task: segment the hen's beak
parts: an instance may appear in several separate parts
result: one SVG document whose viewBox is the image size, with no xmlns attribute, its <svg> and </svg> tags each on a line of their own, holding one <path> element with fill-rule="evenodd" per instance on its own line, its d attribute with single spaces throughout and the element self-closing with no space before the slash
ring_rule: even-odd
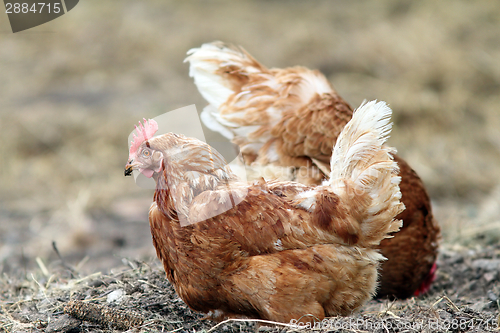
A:
<svg viewBox="0 0 500 333">
<path fill-rule="evenodd" d="M 133 167 L 133 160 L 132 160 L 128 161 L 128 162 L 125 167 L 124 174 L 126 176 L 131 176 L 134 168 Z"/>
</svg>

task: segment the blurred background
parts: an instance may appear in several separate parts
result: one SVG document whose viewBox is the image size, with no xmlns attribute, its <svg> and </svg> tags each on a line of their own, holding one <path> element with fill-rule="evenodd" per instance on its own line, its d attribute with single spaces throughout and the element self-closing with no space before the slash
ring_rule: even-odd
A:
<svg viewBox="0 0 500 333">
<path fill-rule="evenodd" d="M 262 1 L 109 1 L 85 0 L 59 19 L 13 35 L 6 14 L 0 15 L 0 272 L 27 272 L 38 257 L 48 264 L 58 259 L 51 243 L 56 243 L 63 259 L 85 271 L 108 270 L 124 258 L 145 259 L 155 256 L 150 237 L 147 216 L 154 191 L 137 187 L 131 178 L 124 178 L 123 171 L 128 155 L 127 138 L 136 122 L 194 103 L 200 112 L 205 104 L 188 75 L 188 65 L 183 63 L 187 50 L 218 39 L 240 45 L 268 67 L 304 66 L 321 70 L 340 94 L 355 108 L 365 99 L 385 100 L 393 108 L 395 125 L 390 142 L 422 177 L 432 198 L 435 214 L 443 229 L 443 243 L 465 246 L 480 246 L 500 240 L 500 2 L 455 0 L 435 1 Z"/>
</svg>

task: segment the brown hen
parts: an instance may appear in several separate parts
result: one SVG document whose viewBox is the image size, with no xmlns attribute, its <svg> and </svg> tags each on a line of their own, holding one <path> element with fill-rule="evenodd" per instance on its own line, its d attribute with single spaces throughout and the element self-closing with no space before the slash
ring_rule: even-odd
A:
<svg viewBox="0 0 500 333">
<path fill-rule="evenodd" d="M 361 106 L 339 136 L 332 155 L 332 167 L 329 180 L 320 186 L 311 186 L 289 181 L 284 182 L 259 180 L 253 183 L 238 181 L 221 155 L 204 142 L 172 133 L 153 137 L 158 125 L 152 120 L 137 128 L 124 175 L 130 175 L 134 169 L 155 180 L 156 189 L 149 216 L 153 243 L 169 279 L 179 295 L 192 309 L 206 313 L 208 318 L 219 320 L 236 317 L 257 318 L 285 322 L 300 318 L 304 321 L 321 320 L 326 316 L 348 315 L 375 294 L 378 265 L 384 259 L 377 249 L 380 241 L 400 229 L 401 222 L 393 218 L 405 208 L 400 199 L 398 168 L 391 155 L 393 149 L 383 146 L 390 131 L 390 109 L 382 102 L 370 102 Z"/>
<path fill-rule="evenodd" d="M 329 176 L 331 148 L 336 141 L 340 132 L 352 116 L 352 109 L 337 93 L 320 72 L 301 67 L 281 69 L 268 69 L 257 61 L 243 49 L 216 42 L 189 51 L 187 60 L 190 64 L 190 72 L 200 92 L 209 104 L 202 113 L 202 120 L 207 127 L 222 134 L 240 147 L 246 165 L 252 166 L 254 177 L 271 175 L 265 178 L 297 181 L 309 185 L 318 185 Z M 403 228 L 393 238 L 384 240 L 380 246 L 383 255 L 389 259 L 381 267 L 381 283 L 377 295 L 404 298 L 425 293 L 434 279 L 440 229 L 433 216 L 429 197 L 421 180 L 412 168 L 396 154 L 395 159 L 400 166 L 402 179 L 401 185 L 402 199 L 407 209 L 396 218 L 403 220 Z M 281 171 L 275 167 L 285 167 Z"/>
</svg>

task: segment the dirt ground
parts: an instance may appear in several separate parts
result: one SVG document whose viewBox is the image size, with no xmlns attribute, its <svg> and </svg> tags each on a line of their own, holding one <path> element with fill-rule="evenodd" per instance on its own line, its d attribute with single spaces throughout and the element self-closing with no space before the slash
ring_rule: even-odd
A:
<svg viewBox="0 0 500 333">
<path fill-rule="evenodd" d="M 41 263 L 39 270 L 31 273 L 29 278 L 21 279 L 4 275 L 1 281 L 4 285 L 0 294 L 2 298 L 2 316 L 0 328 L 14 332 L 105 332 L 119 331 L 142 332 L 254 332 L 258 329 L 268 332 L 474 332 L 498 332 L 500 320 L 500 286 L 498 282 L 500 266 L 500 245 L 472 249 L 443 247 L 438 261 L 439 269 L 437 278 L 429 293 L 423 297 L 406 300 L 372 300 L 359 311 L 348 317 L 329 318 L 309 326 L 300 322 L 282 325 L 246 320 L 224 322 L 219 324 L 202 319 L 201 315 L 191 311 L 176 294 L 157 262 L 148 262 L 125 259 L 120 267 L 116 267 L 106 274 L 98 272 L 85 276 L 62 259 L 53 262 L 48 267 Z"/>
<path fill-rule="evenodd" d="M 188 66 L 182 62 L 188 49 L 219 39 L 241 45 L 268 67 L 302 65 L 323 71 L 340 94 L 354 107 L 367 98 L 387 101 L 394 111 L 394 128 L 390 141 L 423 179 L 432 198 L 434 211 L 443 231 L 438 278 L 427 297 L 402 301 L 372 301 L 353 317 L 332 319 L 322 330 L 341 328 L 346 332 L 471 332 L 494 331 L 498 326 L 500 287 L 500 49 L 500 3 L 493 1 L 388 1 L 380 2 L 326 1 L 199 1 L 191 2 L 152 0 L 147 2 L 86 0 L 62 17 L 38 27 L 12 35 L 6 15 L 0 14 L 0 205 L 0 331 L 78 332 L 127 330 L 112 323 L 115 316 L 140 316 L 144 326 L 136 331 L 209 331 L 215 324 L 188 310 L 166 281 L 154 253 L 146 217 L 153 192 L 136 186 L 131 179 L 122 176 L 128 154 L 127 138 L 138 119 L 150 118 L 193 103 L 200 112 L 205 104 L 188 75 Z M 105 306 L 111 314 L 93 322 L 63 314 L 69 299 Z M 255 323 L 237 322 L 215 327 L 214 332 L 255 331 Z M 269 330 L 295 331 L 298 327 L 282 327 Z M 207 132 L 210 141 L 221 140 L 217 135 Z"/>
</svg>

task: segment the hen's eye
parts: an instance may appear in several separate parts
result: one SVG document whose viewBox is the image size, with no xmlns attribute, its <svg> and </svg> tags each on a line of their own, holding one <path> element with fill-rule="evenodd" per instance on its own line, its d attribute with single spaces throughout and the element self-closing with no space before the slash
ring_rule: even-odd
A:
<svg viewBox="0 0 500 333">
<path fill-rule="evenodd" d="M 152 153 L 148 150 L 143 150 L 142 155 L 145 157 L 149 157 L 151 154 Z"/>
</svg>

